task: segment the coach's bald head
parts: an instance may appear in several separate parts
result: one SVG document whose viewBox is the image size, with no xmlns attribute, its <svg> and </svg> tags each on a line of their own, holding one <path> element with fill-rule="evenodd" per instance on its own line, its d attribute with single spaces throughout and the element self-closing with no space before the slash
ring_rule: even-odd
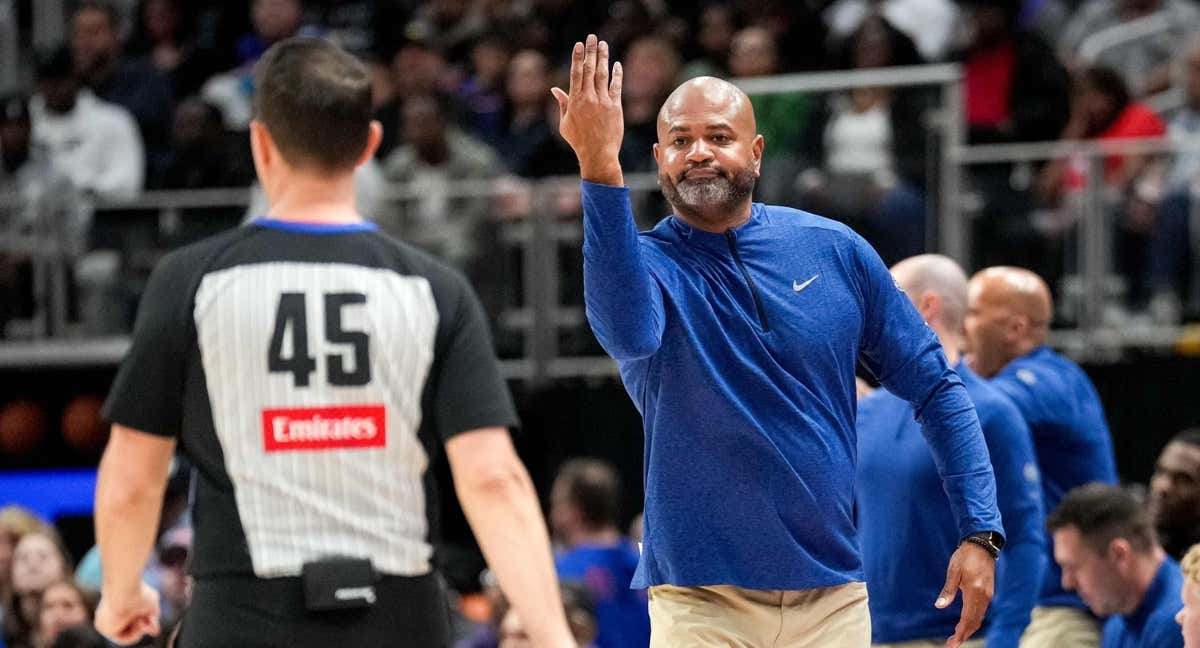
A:
<svg viewBox="0 0 1200 648">
<path fill-rule="evenodd" d="M 992 377 L 1011 361 L 1032 351 L 1046 342 L 1053 315 L 1053 305 L 1049 287 L 1038 275 L 1026 269 L 1008 266 L 995 266 L 980 271 L 971 278 L 968 288 L 968 311 L 965 323 L 967 348 L 972 357 L 972 367 L 984 377 Z"/>
<path fill-rule="evenodd" d="M 934 254 L 924 254 L 905 259 L 892 267 L 891 272 L 897 283 L 913 302 L 924 319 L 937 334 L 952 363 L 956 361 L 960 351 L 963 323 L 966 313 L 967 287 L 968 282 L 966 274 L 954 260 L 946 256 Z"/>
</svg>

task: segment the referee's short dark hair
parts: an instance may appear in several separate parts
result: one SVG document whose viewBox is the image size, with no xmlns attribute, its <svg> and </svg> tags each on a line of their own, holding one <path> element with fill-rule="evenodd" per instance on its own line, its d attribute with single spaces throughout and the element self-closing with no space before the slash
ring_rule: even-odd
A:
<svg viewBox="0 0 1200 648">
<path fill-rule="evenodd" d="M 621 494 L 620 479 L 614 467 L 607 462 L 589 458 L 579 458 L 570 460 L 563 464 L 556 479 L 556 485 L 560 485 L 566 497 L 579 511 L 585 523 L 593 528 L 618 525 Z"/>
<path fill-rule="evenodd" d="M 1086 543 L 1099 553 L 1104 554 L 1112 541 L 1119 538 L 1127 540 L 1136 551 L 1144 553 L 1153 549 L 1158 543 L 1153 519 L 1142 498 L 1131 491 L 1116 485 L 1100 483 L 1090 483 L 1073 489 L 1067 493 L 1058 506 L 1047 518 L 1047 527 L 1052 532 L 1072 526 L 1078 530 Z"/>
<path fill-rule="evenodd" d="M 325 171 L 341 171 L 353 168 L 364 152 L 368 142 L 372 113 L 371 81 L 366 67 L 355 57 L 331 42 L 317 38 L 292 38 L 277 43 L 267 51 L 256 65 L 254 76 L 254 118 L 265 126 L 286 161 L 297 168 L 313 166 Z"/>
</svg>

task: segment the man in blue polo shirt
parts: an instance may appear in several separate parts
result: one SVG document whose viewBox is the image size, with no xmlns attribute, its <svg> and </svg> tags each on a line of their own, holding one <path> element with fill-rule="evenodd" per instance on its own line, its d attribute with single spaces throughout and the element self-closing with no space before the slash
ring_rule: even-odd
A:
<svg viewBox="0 0 1200 648">
<path fill-rule="evenodd" d="M 1117 478 L 1111 439 L 1099 395 L 1082 368 L 1045 346 L 1054 310 L 1049 290 L 1042 278 L 1024 268 L 992 267 L 973 275 L 968 288 L 968 309 L 964 327 L 969 366 L 1012 400 L 1022 414 L 1030 429 L 1041 478 L 1045 511 L 1053 511 L 1068 490 L 1090 482 L 1115 483 Z M 1052 540 L 1048 545 L 1049 558 L 1030 625 L 1022 641 L 1022 648 L 1094 647 L 1099 645 L 1100 626 L 1077 595 L 1063 589 L 1059 569 L 1053 562 Z"/>
<path fill-rule="evenodd" d="M 855 454 L 855 365 L 860 361 L 888 388 L 912 404 L 925 429 L 954 512 L 951 532 L 962 542 L 950 560 L 946 584 L 931 605 L 948 606 L 961 589 L 964 613 L 948 646 L 957 647 L 978 628 L 993 587 L 994 553 L 1003 542 L 991 466 L 973 405 L 933 335 L 868 244 L 844 225 L 793 209 L 751 203 L 764 145 L 748 97 L 734 86 L 714 78 L 692 79 L 675 90 L 660 110 L 654 154 L 663 191 L 674 212 L 650 232 L 638 235 L 618 158 L 623 135 L 620 64 L 609 78 L 607 45 L 590 36 L 573 50 L 570 93 L 554 89 L 562 117 L 559 130 L 578 156 L 583 181 L 585 302 L 589 323 L 607 352 L 617 360 L 626 389 L 643 416 L 645 436 L 645 537 L 633 587 L 650 589 L 651 646 L 753 646 L 859 648 L 869 643 L 869 614 L 855 527 L 853 484 Z"/>
<path fill-rule="evenodd" d="M 957 543 L 951 510 L 921 425 L 913 418 L 913 406 L 883 388 L 859 401 L 856 500 L 872 622 L 872 639 L 876 646 L 927 648 L 941 647 L 958 622 L 958 606 L 939 609 L 928 606 L 927 600 L 936 596 L 944 578 L 945 566 Z M 1006 397 L 961 363 L 962 323 L 966 312 L 967 277 L 955 261 L 941 255 L 923 255 L 903 260 L 891 269 L 893 276 L 941 342 L 949 363 L 956 369 L 975 405 L 992 462 L 1007 543 L 998 563 L 995 596 L 980 639 L 970 643 L 989 648 L 1016 648 L 1034 607 L 1046 559 L 1041 490 L 1030 433 L 1020 413 Z"/>
<path fill-rule="evenodd" d="M 1048 518 L 1047 525 L 1053 536 L 1055 559 L 1061 568 L 1064 588 L 1078 593 L 1091 611 L 1099 617 L 1109 617 L 1103 627 L 1102 648 L 1183 648 L 1184 642 L 1176 616 L 1183 606 L 1180 597 L 1184 580 L 1179 564 L 1167 555 L 1157 539 L 1152 516 L 1138 497 L 1116 485 L 1093 483 L 1071 490 Z"/>
</svg>

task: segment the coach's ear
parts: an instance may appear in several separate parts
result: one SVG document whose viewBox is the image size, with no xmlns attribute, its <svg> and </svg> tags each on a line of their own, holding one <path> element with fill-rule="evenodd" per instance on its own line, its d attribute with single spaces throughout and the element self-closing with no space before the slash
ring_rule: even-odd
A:
<svg viewBox="0 0 1200 648">
<path fill-rule="evenodd" d="M 377 120 L 372 120 L 369 126 L 368 136 L 366 146 L 363 153 L 356 163 L 356 167 L 364 164 L 373 158 L 382 140 L 383 132 L 381 123 Z"/>
</svg>

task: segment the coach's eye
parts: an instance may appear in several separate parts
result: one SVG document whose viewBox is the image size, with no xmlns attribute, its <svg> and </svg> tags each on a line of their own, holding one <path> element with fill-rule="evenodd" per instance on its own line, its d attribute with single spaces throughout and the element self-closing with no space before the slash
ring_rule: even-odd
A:
<svg viewBox="0 0 1200 648">
<path fill-rule="evenodd" d="M 684 146 L 688 140 L 682 137 L 678 137 L 673 140 L 673 145 L 678 146 Z"/>
<path fill-rule="evenodd" d="M 732 141 L 728 135 L 724 134 L 717 134 L 712 138 L 716 143 L 720 144 L 724 144 Z"/>
</svg>

